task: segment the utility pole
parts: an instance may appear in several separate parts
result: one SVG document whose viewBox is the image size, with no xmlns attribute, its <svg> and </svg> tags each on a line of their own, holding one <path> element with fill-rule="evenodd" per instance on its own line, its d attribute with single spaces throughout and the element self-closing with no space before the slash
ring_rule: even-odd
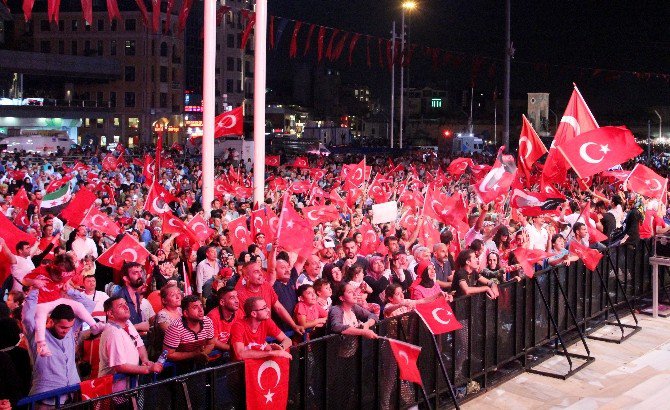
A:
<svg viewBox="0 0 670 410">
<path fill-rule="evenodd" d="M 403 147 L 403 139 L 404 117 L 404 92 L 405 94 L 404 85 L 404 69 L 401 63 L 400 70 L 400 93 L 399 124 L 399 148 L 402 149 Z M 401 27 L 401 55 L 404 55 L 405 43 L 405 11 L 404 8 L 402 12 Z M 395 62 L 391 63 L 394 64 Z"/>
<path fill-rule="evenodd" d="M 255 204 L 261 205 L 264 201 L 265 171 L 265 123 L 266 101 L 266 68 L 267 46 L 267 32 L 268 4 L 267 0 L 256 0 L 256 21 L 254 29 L 254 82 L 253 119 L 254 129 L 253 133 L 254 141 L 253 188 L 253 200 Z"/>
<path fill-rule="evenodd" d="M 394 123 L 395 101 L 395 64 L 392 65 L 391 82 L 391 99 L 390 122 L 390 147 L 394 149 Z M 394 19 L 392 26 L 392 45 L 393 61 L 395 61 L 395 52 L 396 30 L 396 24 Z"/>
<path fill-rule="evenodd" d="M 505 28 L 506 32 L 505 55 L 505 70 L 504 93 L 504 119 L 503 140 L 503 144 L 505 147 L 505 152 L 509 152 L 510 120 L 510 82 L 511 60 L 513 52 L 511 41 L 511 0 L 506 0 L 505 3 L 506 10 L 505 11 Z"/>
<path fill-rule="evenodd" d="M 204 38 L 203 61 L 203 128 L 202 147 L 201 151 L 202 157 L 202 176 L 203 180 L 202 191 L 202 206 L 206 216 L 209 217 L 211 209 L 211 204 L 214 198 L 214 135 L 215 103 L 215 78 L 216 56 L 216 13 L 217 5 L 215 1 L 205 1 L 204 6 L 204 20 L 203 24 Z"/>
</svg>

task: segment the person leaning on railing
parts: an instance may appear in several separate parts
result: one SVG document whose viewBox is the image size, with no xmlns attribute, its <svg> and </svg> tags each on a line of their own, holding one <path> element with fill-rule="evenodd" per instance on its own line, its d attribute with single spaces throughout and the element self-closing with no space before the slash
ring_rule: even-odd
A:
<svg viewBox="0 0 670 410">
<path fill-rule="evenodd" d="M 456 291 L 455 296 L 457 297 L 466 295 L 470 295 L 478 293 L 486 293 L 490 299 L 496 299 L 499 294 L 497 285 L 493 281 L 478 274 L 479 266 L 479 260 L 473 250 L 469 249 L 465 249 L 459 253 L 456 263 L 457 269 L 454 275 L 453 285 Z"/>
<path fill-rule="evenodd" d="M 377 339 L 377 334 L 370 328 L 377 323 L 378 317 L 369 311 L 357 305 L 356 290 L 353 286 L 345 282 L 336 287 L 333 293 L 333 305 L 329 311 L 327 326 L 329 333 L 339 334 L 353 336 L 361 336 L 370 339 Z"/>
</svg>

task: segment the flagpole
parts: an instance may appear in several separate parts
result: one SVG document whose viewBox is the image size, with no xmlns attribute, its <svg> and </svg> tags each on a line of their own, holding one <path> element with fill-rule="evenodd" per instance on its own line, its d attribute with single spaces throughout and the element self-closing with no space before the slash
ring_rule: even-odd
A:
<svg viewBox="0 0 670 410">
<path fill-rule="evenodd" d="M 201 199 L 205 217 L 209 217 L 211 209 L 211 204 L 214 199 L 214 145 L 215 113 L 215 78 L 216 56 L 216 14 L 217 2 L 211 1 L 204 1 L 204 38 L 203 61 L 203 130 L 201 154 L 202 156 L 202 194 Z"/>
<path fill-rule="evenodd" d="M 256 20 L 254 28 L 254 59 L 254 116 L 253 121 L 254 129 L 253 134 L 254 138 L 253 193 L 253 202 L 259 204 L 264 203 L 264 187 L 265 183 L 264 179 L 265 163 L 265 108 L 266 100 L 265 96 L 266 80 L 266 52 L 267 22 L 268 18 L 267 13 L 267 0 L 256 0 Z"/>
</svg>

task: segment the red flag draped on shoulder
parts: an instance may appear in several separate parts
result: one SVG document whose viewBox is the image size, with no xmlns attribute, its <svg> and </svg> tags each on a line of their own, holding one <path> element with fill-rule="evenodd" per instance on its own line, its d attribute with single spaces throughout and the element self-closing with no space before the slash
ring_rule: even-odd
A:
<svg viewBox="0 0 670 410">
<path fill-rule="evenodd" d="M 557 130 L 544 165 L 542 177 L 544 184 L 548 184 L 552 183 L 559 184 L 566 180 L 568 166 L 556 147 L 561 144 L 568 143 L 581 134 L 595 129 L 599 127 L 596 121 L 581 94 L 575 84 L 573 92 Z"/>
<path fill-rule="evenodd" d="M 453 313 L 452 309 L 444 298 L 438 297 L 435 301 L 424 304 L 418 304 L 416 307 L 416 311 L 433 335 L 437 335 L 457 330 L 462 328 L 462 326 Z"/>
<path fill-rule="evenodd" d="M 624 127 L 608 127 L 599 128 L 582 134 L 578 137 L 566 142 L 556 145 L 556 147 L 574 170 L 578 177 L 583 179 L 609 169 L 626 161 L 640 154 L 644 150 L 636 143 L 632 132 Z"/>
<path fill-rule="evenodd" d="M 284 409 L 287 407 L 289 388 L 289 370 L 290 372 L 289 360 L 285 358 L 274 357 L 270 359 L 248 359 L 244 361 L 245 367 L 246 393 L 246 406 L 248 410 L 266 409 L 270 410 L 279 409 Z"/>
<path fill-rule="evenodd" d="M 594 271 L 597 267 L 599 263 L 603 256 L 603 254 L 596 250 L 587 247 L 574 240 L 570 242 L 569 251 L 574 254 L 578 256 L 589 270 Z"/>
<path fill-rule="evenodd" d="M 630 190 L 644 196 L 661 200 L 664 204 L 665 200 L 663 196 L 668 180 L 660 176 L 655 172 L 643 164 L 637 164 L 629 175 L 625 183 L 625 187 Z"/>
<path fill-rule="evenodd" d="M 393 339 L 387 339 L 389 343 L 395 359 L 397 363 L 399 371 L 399 378 L 403 380 L 409 381 L 417 384 L 422 385 L 421 375 L 417 365 L 418 359 L 421 352 L 421 347 L 413 345 Z"/>
<path fill-rule="evenodd" d="M 530 186 L 529 182 L 530 178 L 530 171 L 534 163 L 543 155 L 548 151 L 524 114 L 522 116 L 523 125 L 519 140 L 518 158 L 519 168 L 522 170 L 526 177 L 526 186 Z"/>
</svg>

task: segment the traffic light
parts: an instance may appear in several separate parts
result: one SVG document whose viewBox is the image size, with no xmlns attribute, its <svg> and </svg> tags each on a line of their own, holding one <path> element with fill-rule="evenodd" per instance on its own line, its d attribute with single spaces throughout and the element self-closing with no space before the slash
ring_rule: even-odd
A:
<svg viewBox="0 0 670 410">
<path fill-rule="evenodd" d="M 444 130 L 443 132 L 443 136 L 446 138 L 450 137 L 452 135 L 450 131 L 451 130 Z"/>
</svg>

